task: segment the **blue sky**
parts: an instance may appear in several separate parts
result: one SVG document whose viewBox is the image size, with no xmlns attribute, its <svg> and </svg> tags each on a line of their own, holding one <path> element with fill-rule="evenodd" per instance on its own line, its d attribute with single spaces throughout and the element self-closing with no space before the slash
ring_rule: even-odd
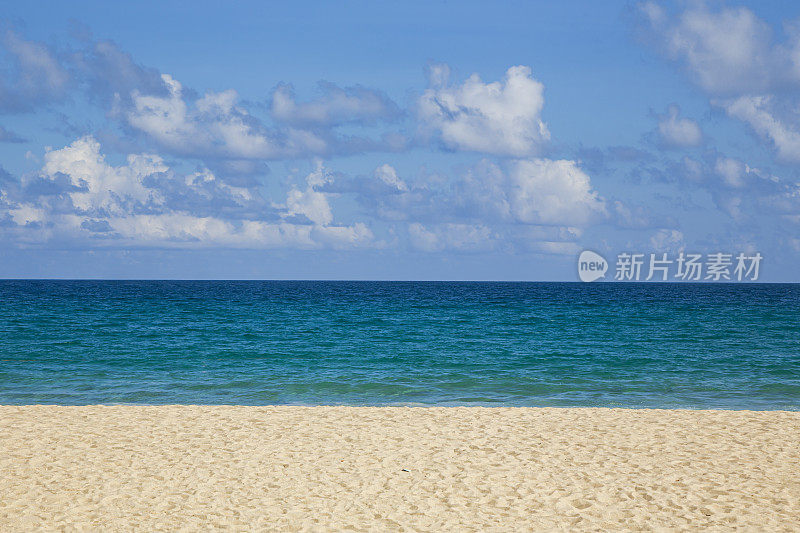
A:
<svg viewBox="0 0 800 533">
<path fill-rule="evenodd" d="M 95 2 L 6 5 L 0 26 L 0 277 L 421 279 L 575 280 L 579 251 L 589 248 L 612 260 L 618 253 L 762 253 L 762 281 L 800 281 L 800 101 L 800 6 L 790 2 L 572 2 L 236 3 L 139 2 L 135 7 Z"/>
</svg>

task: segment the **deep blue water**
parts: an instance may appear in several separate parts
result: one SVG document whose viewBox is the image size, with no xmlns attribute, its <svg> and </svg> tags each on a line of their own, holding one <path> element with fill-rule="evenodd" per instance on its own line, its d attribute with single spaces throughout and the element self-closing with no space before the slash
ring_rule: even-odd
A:
<svg viewBox="0 0 800 533">
<path fill-rule="evenodd" d="M 399 404 L 658 407 L 673 408 L 800 409 L 800 284 L 698 284 L 407 282 L 218 281 L 0 281 L 0 404 L 58 403 L 63 404 L 127 403 L 272 404 Z"/>
</svg>

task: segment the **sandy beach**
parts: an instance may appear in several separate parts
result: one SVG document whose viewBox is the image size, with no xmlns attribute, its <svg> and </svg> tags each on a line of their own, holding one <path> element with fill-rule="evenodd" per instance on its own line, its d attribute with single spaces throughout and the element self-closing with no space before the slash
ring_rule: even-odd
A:
<svg viewBox="0 0 800 533">
<path fill-rule="evenodd" d="M 674 529 L 696 530 L 702 528 L 789 531 L 800 527 L 800 412 L 497 408 L 146 406 L 4 406 L 0 408 L 0 530 L 194 530 L 209 529 L 304 531 L 350 530 L 505 531 L 515 530 Z"/>
</svg>

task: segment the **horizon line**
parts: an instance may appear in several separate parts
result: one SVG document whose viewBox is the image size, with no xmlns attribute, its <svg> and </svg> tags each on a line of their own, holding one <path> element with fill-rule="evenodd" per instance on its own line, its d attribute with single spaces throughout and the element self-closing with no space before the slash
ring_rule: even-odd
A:
<svg viewBox="0 0 800 533">
<path fill-rule="evenodd" d="M 371 282 L 390 283 L 565 283 L 582 285 L 603 284 L 628 285 L 650 285 L 654 284 L 667 285 L 800 285 L 800 281 L 682 281 L 643 280 L 631 281 L 620 281 L 616 280 L 585 282 L 578 280 L 510 280 L 488 279 L 389 279 L 305 278 L 66 278 L 41 277 L 43 278 L 1 277 L 0 282 L 17 281 L 65 281 L 88 282 L 96 281 L 143 282 L 164 282 L 169 281 L 188 282 L 348 282 L 367 283 Z"/>
</svg>

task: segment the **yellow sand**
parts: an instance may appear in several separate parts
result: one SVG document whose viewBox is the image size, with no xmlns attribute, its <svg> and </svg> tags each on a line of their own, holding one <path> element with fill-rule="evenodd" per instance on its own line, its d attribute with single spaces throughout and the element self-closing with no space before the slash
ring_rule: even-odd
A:
<svg viewBox="0 0 800 533">
<path fill-rule="evenodd" d="M 494 531 L 663 528 L 693 530 L 703 528 L 787 531 L 800 529 L 800 412 L 494 408 L 256 407 L 165 406 L 73 407 L 0 407 L 0 531 L 56 530 L 203 530 L 222 527 L 238 530 L 359 530 Z"/>
</svg>

